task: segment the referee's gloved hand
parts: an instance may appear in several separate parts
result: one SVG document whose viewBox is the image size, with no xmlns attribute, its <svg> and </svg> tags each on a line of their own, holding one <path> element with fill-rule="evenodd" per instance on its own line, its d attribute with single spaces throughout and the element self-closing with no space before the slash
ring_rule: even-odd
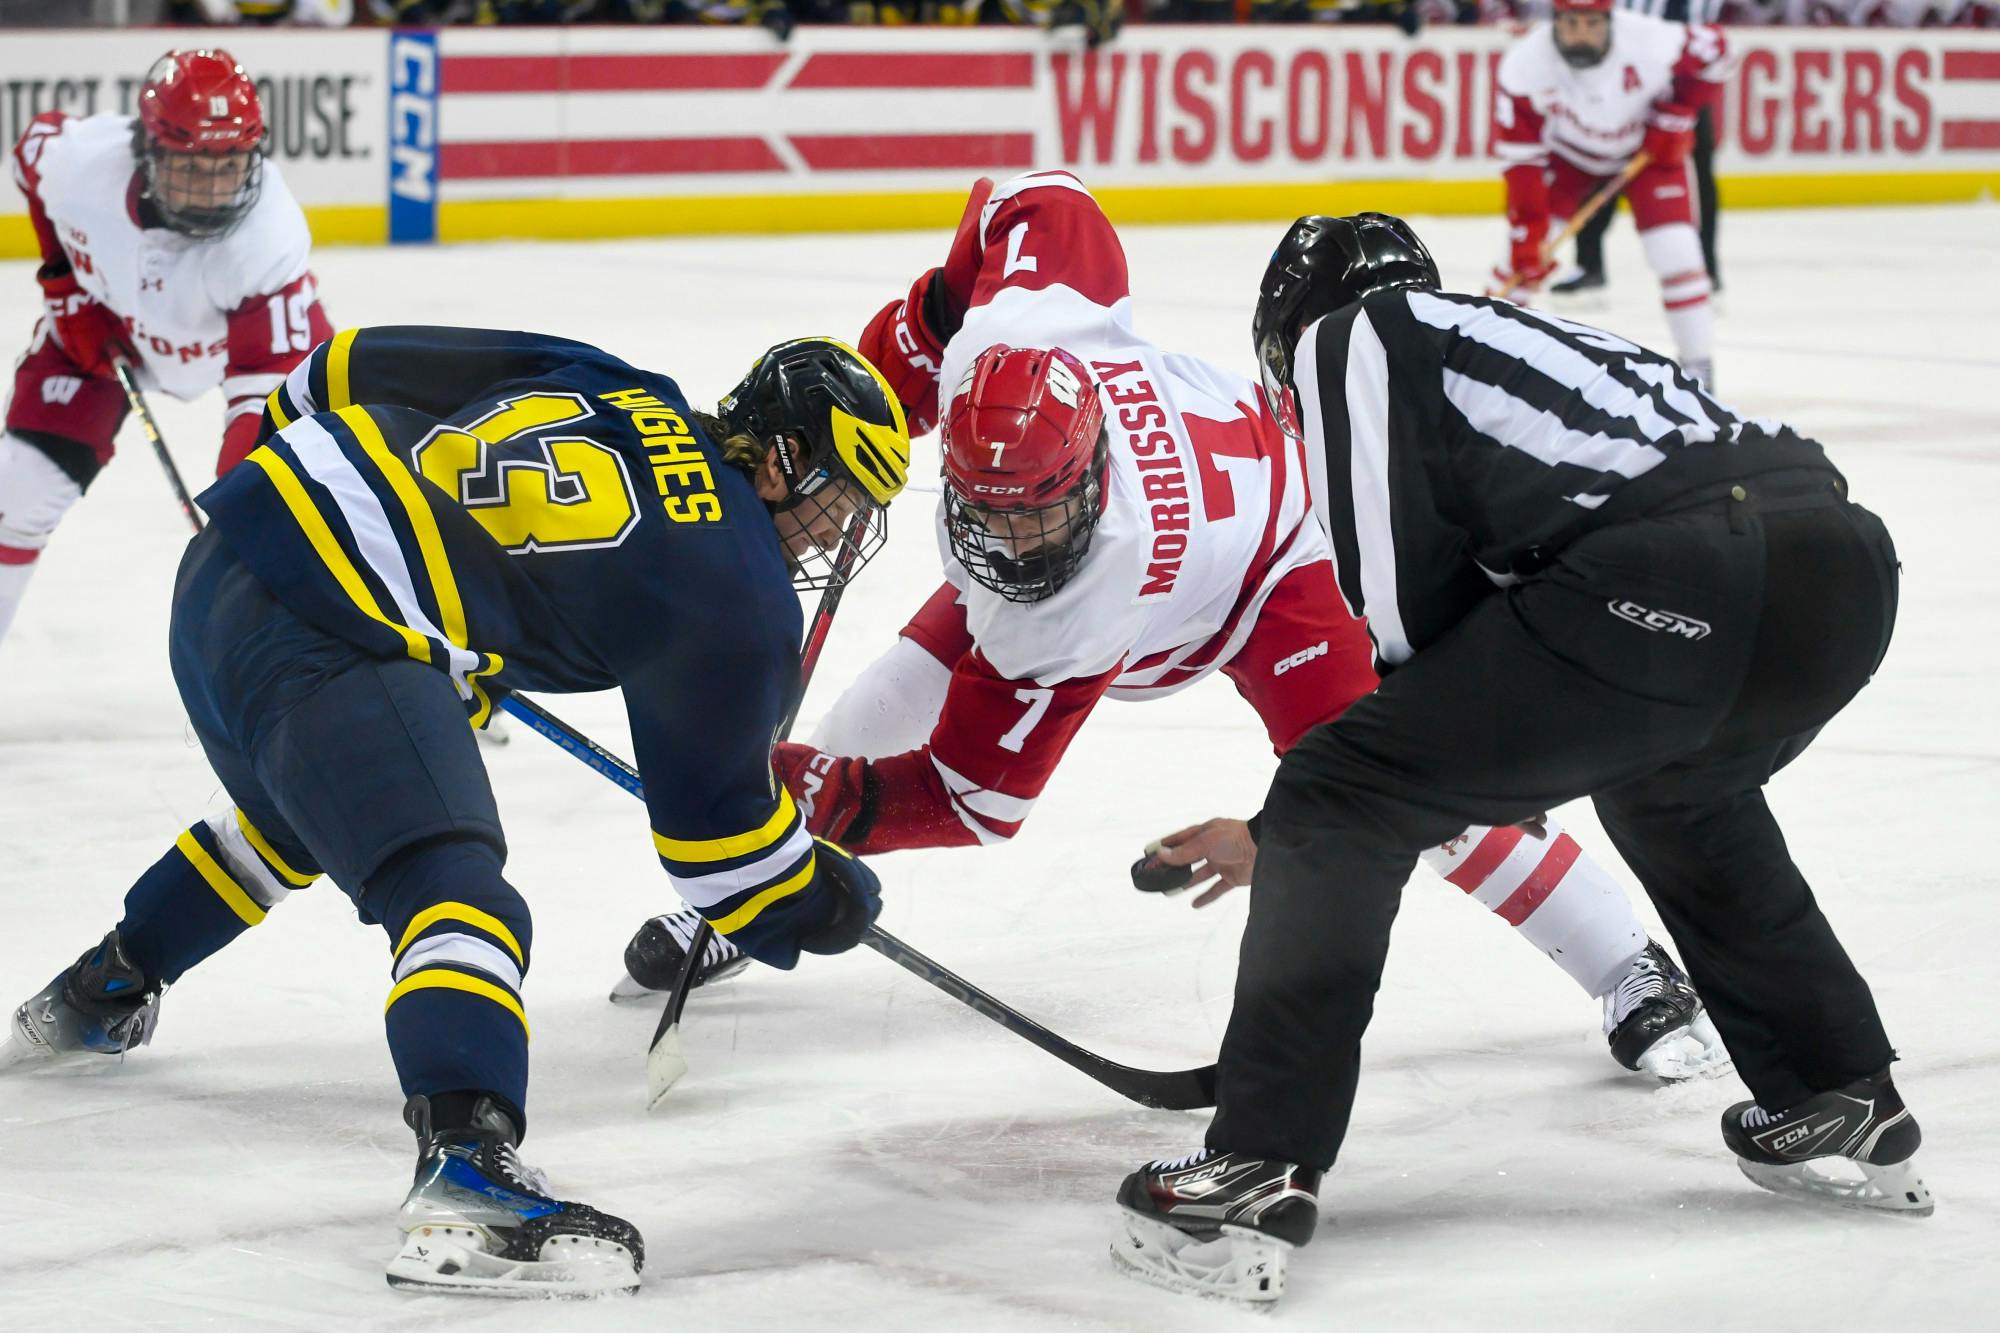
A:
<svg viewBox="0 0 2000 1333">
<path fill-rule="evenodd" d="M 830 895 L 833 915 L 824 926 L 798 940 L 800 949 L 819 954 L 838 954 L 857 946 L 881 910 L 880 881 L 871 869 L 840 847 L 823 839 L 815 839 L 817 872 L 813 891 Z"/>
</svg>

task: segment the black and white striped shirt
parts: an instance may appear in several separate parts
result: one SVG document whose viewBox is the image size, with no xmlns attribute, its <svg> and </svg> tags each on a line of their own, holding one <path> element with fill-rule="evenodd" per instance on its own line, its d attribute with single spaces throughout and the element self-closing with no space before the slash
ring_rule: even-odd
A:
<svg viewBox="0 0 2000 1333">
<path fill-rule="evenodd" d="M 1747 420 L 1703 392 L 1672 361 L 1606 332 L 1492 299 L 1424 290 L 1378 293 L 1307 328 L 1294 359 L 1314 508 L 1332 544 L 1337 575 L 1350 611 L 1367 618 L 1380 666 L 1398 665 L 1450 628 L 1483 596 L 1543 564 L 1582 533 L 1718 484 L 1777 469 L 1832 469 L 1819 446 L 1773 420 Z"/>
</svg>

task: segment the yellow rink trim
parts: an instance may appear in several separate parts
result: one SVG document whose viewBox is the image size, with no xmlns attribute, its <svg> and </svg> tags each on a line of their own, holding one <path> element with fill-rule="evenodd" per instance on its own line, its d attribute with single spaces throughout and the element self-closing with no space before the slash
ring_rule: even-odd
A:
<svg viewBox="0 0 2000 1333">
<path fill-rule="evenodd" d="M 513 994 L 495 983 L 460 972 L 434 969 L 415 972 L 394 986 L 384 1006 L 385 1013 L 402 997 L 415 991 L 434 988 L 456 990 L 472 994 L 496 1003 L 514 1015 L 523 1027 L 524 1036 L 532 1037 L 522 1006 Z"/>
<path fill-rule="evenodd" d="M 177 839 L 176 847 L 231 910 L 248 925 L 254 926 L 265 919 L 266 911 L 249 896 L 198 841 L 191 830 L 182 832 Z"/>
<path fill-rule="evenodd" d="M 511 239 L 591 239 L 675 235 L 754 234 L 948 228 L 957 222 L 965 199 L 963 189 L 944 192 L 462 200 L 439 205 L 438 237 L 447 242 Z M 1286 220 L 1305 212 L 1349 212 L 1367 209 L 1414 214 L 1500 213 L 1502 192 L 1497 161 L 1491 177 L 1447 180 L 1397 180 L 1091 187 L 1113 221 L 1122 224 Z M 1964 202 L 2000 196 L 2000 169 L 1981 170 L 1731 174 L 1720 178 L 1725 208 L 1751 208 Z M 310 206 L 304 209 L 317 246 L 382 244 L 387 238 L 386 206 Z M 0 215 L 0 259 L 38 258 L 34 234 L 25 212 Z M 1100 169 L 1086 163 L 1074 168 L 1088 182 Z"/>
</svg>

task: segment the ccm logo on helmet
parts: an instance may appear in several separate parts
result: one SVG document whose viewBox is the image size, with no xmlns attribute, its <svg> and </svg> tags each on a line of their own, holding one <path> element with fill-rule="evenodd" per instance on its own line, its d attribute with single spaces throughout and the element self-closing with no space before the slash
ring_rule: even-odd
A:
<svg viewBox="0 0 2000 1333">
<path fill-rule="evenodd" d="M 1026 486 L 998 486 L 979 483 L 973 483 L 971 489 L 976 492 L 994 495 L 1013 495 L 1026 494 Z"/>
</svg>

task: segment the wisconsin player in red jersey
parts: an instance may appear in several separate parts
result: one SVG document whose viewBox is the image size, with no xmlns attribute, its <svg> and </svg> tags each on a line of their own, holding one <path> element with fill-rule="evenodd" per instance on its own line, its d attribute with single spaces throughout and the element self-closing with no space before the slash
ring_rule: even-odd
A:
<svg viewBox="0 0 2000 1333">
<path fill-rule="evenodd" d="M 1676 23 L 1628 10 L 1613 12 L 1613 0 L 1555 0 L 1553 20 L 1535 25 L 1507 51 L 1497 70 L 1493 118 L 1494 149 L 1504 162 L 1510 247 L 1506 262 L 1494 270 L 1496 289 L 1514 276 L 1522 280 L 1517 290 L 1533 294 L 1551 270 L 1541 257 L 1544 244 L 1581 206 L 1643 150 L 1649 160 L 1622 192 L 1634 214 L 1648 262 L 1659 277 L 1666 316 L 1681 365 L 1705 384 L 1713 382 L 1713 288 L 1701 250 L 1697 214 L 1700 200 L 1689 159 L 1697 114 L 1718 99 L 1729 67 L 1723 33 L 1713 26 Z"/>
<path fill-rule="evenodd" d="M 946 486 L 938 522 L 946 578 L 892 647 L 839 697 L 810 744 L 779 744 L 773 762 L 815 831 L 866 852 L 997 843 L 1016 834 L 1077 731 L 1101 699 L 1152 700 L 1221 670 L 1257 713 L 1279 754 L 1377 684 L 1366 630 L 1344 610 L 1324 536 L 1309 510 L 1305 462 L 1255 379 L 1155 347 L 1132 331 L 1125 254 L 1108 220 L 1075 176 L 1049 171 L 976 188 L 946 263 L 880 312 L 859 341 L 899 393 L 916 431 L 939 419 L 939 385 L 951 386 L 942 439 Z M 1471 830 L 1427 859 L 1454 884 L 1482 901 L 1605 1003 L 1607 1032 L 1622 1062 L 1676 1078 L 1710 1062 L 1720 1048 L 1677 968 L 1648 940 L 1623 891 L 1557 826 Z M 650 921 L 628 949 L 625 991 L 668 984 L 695 922 L 685 915 Z M 720 945 L 702 964 L 711 976 L 733 961 Z"/>
<path fill-rule="evenodd" d="M 255 86 L 239 64 L 224 50 L 173 51 L 155 63 L 140 91 L 136 117 L 109 113 L 79 119 L 52 111 L 34 118 L 12 152 L 12 175 L 25 196 L 40 250 L 43 313 L 17 366 L 0 441 L 0 637 L 5 635 L 39 557 L 61 519 L 109 460 L 128 405 L 112 370 L 118 360 L 130 363 L 141 386 L 191 400 L 220 385 L 226 401 L 217 474 L 244 458 L 254 442 L 262 399 L 331 330 L 308 268 L 310 236 L 303 214 L 264 149 L 265 121 Z"/>
</svg>

